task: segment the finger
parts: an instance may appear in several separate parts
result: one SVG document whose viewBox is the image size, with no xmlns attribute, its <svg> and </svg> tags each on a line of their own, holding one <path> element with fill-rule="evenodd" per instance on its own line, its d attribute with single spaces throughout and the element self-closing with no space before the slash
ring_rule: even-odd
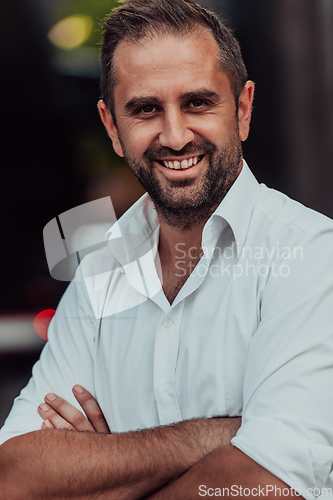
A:
<svg viewBox="0 0 333 500">
<path fill-rule="evenodd" d="M 40 415 L 44 420 L 42 424 L 42 428 L 48 428 L 68 430 L 75 430 L 75 428 L 50 407 L 48 404 L 44 403 L 38 407 L 38 411 Z"/>
<path fill-rule="evenodd" d="M 98 432 L 103 433 L 110 433 L 110 430 L 103 414 L 99 405 L 90 392 L 85 389 L 79 385 L 75 385 L 73 388 L 73 393 L 79 403 L 83 409 L 89 420 L 94 429 Z"/>
<path fill-rule="evenodd" d="M 76 408 L 71 404 L 66 401 L 62 398 L 54 394 L 51 393 L 46 395 L 45 401 L 54 411 L 57 414 L 68 424 L 69 428 L 73 427 L 76 431 L 94 431 L 94 429 L 84 414 Z M 52 418 L 46 417 L 52 422 L 53 426 L 55 421 L 59 422 L 59 419 L 54 415 L 52 415 Z"/>
<path fill-rule="evenodd" d="M 44 420 L 41 426 L 42 429 L 55 429 L 55 428 L 49 420 Z"/>
</svg>

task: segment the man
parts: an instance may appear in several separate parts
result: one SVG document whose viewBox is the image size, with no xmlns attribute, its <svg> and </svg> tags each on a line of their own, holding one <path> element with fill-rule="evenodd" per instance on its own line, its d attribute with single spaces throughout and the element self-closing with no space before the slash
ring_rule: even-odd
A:
<svg viewBox="0 0 333 500">
<path fill-rule="evenodd" d="M 248 79 L 237 42 L 215 16 L 187 0 L 132 0 L 115 11 L 106 23 L 102 51 L 102 99 L 99 103 L 100 115 L 114 146 L 149 193 L 132 207 L 108 233 L 109 249 L 86 257 L 64 297 L 51 324 L 48 343 L 34 369 L 32 380 L 16 402 L 1 435 L 4 444 L 0 447 L 1 498 L 115 498 L 190 499 L 205 496 L 292 497 L 315 498 L 327 482 L 333 461 L 333 409 L 329 392 L 333 378 L 333 325 L 331 311 L 333 283 L 328 264 L 332 248 L 333 222 L 274 191 L 259 185 L 242 159 L 241 142 L 248 137 L 254 86 Z M 74 386 L 73 392 L 90 421 L 83 416 L 70 390 Z"/>
</svg>

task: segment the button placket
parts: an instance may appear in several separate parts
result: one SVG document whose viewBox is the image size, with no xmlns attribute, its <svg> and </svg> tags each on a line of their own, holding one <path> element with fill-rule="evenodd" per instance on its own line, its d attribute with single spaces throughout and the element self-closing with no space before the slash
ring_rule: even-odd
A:
<svg viewBox="0 0 333 500">
<path fill-rule="evenodd" d="M 180 421 L 182 416 L 175 388 L 174 380 L 179 346 L 179 332 L 184 304 L 180 304 L 171 310 L 166 316 L 162 317 L 156 333 L 155 344 L 154 371 L 154 383 L 156 403 L 161 425 L 166 425 L 172 422 Z"/>
</svg>

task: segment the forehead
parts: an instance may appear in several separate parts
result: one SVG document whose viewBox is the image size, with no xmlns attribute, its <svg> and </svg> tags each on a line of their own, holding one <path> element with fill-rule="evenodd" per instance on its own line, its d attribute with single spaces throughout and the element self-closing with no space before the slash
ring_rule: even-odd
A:
<svg viewBox="0 0 333 500">
<path fill-rule="evenodd" d="M 221 70 L 219 59 L 219 48 L 212 34 L 207 29 L 198 29 L 184 37 L 174 34 L 158 34 L 145 37 L 137 42 L 129 41 L 123 41 L 117 46 L 114 56 L 114 66 L 117 77 L 117 84 L 115 90 L 115 97 L 130 98 L 133 92 L 147 95 L 167 91 L 170 95 L 171 91 L 184 93 L 192 91 L 194 87 L 205 88 L 218 85 L 221 80 L 228 80 L 225 74 Z"/>
</svg>

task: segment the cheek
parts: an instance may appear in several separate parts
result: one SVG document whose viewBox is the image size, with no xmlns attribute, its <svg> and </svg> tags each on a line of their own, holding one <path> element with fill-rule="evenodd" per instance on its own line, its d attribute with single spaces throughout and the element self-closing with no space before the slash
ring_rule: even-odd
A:
<svg viewBox="0 0 333 500">
<path fill-rule="evenodd" d="M 195 132 L 200 136 L 217 146 L 220 147 L 226 144 L 231 136 L 234 135 L 236 128 L 236 124 L 235 117 L 230 115 L 229 113 L 224 113 L 226 114 L 222 116 L 216 115 L 210 115 L 203 117 L 198 117 L 195 124 L 193 122 Z"/>
<path fill-rule="evenodd" d="M 142 154 L 157 140 L 159 135 L 157 131 L 157 127 L 150 123 L 139 123 L 127 129 L 125 128 L 124 134 L 122 136 L 126 149 L 130 150 L 138 155 Z"/>
<path fill-rule="evenodd" d="M 198 132 L 199 133 L 199 137 L 202 138 L 211 143 L 216 147 L 218 148 L 222 147 L 228 142 L 229 136 L 225 131 L 220 125 L 215 126 L 217 127 L 208 127 L 202 128 L 196 132 Z"/>
</svg>

